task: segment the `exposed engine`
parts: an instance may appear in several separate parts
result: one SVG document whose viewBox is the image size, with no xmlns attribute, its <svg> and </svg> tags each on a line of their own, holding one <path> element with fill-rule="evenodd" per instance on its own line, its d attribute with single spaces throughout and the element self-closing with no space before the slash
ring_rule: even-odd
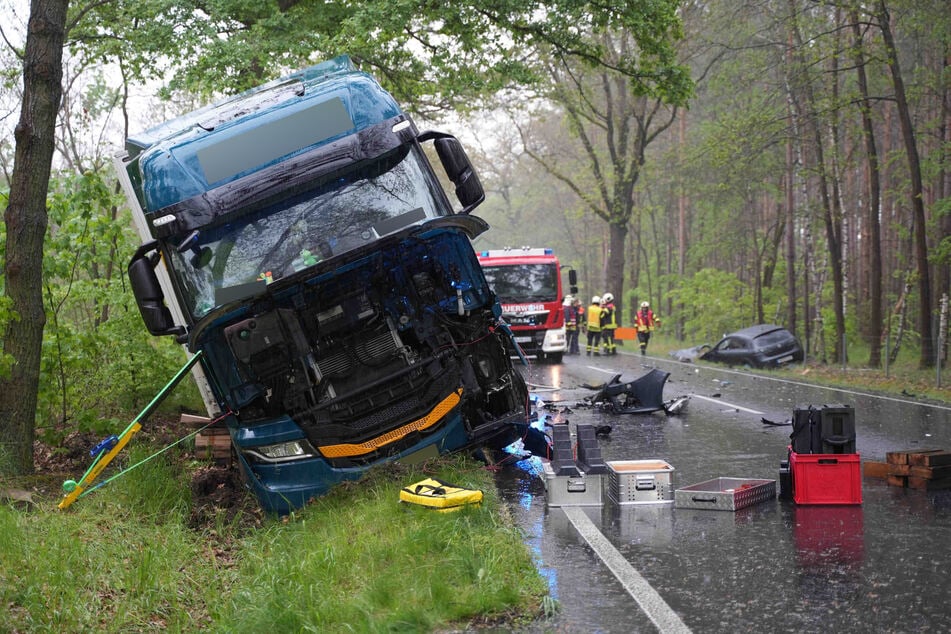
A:
<svg viewBox="0 0 951 634">
<path fill-rule="evenodd" d="M 499 435 L 501 419 L 524 417 L 526 389 L 519 374 L 512 370 L 500 334 L 495 332 L 490 291 L 477 271 L 462 272 L 452 264 L 456 241 L 449 240 L 438 250 L 444 257 L 434 259 L 432 245 L 414 249 L 412 240 L 402 243 L 399 250 L 379 252 L 331 274 L 300 281 L 291 293 L 275 293 L 274 308 L 255 307 L 255 315 L 223 328 L 225 342 L 237 363 L 230 385 L 232 405 L 244 420 L 287 413 L 304 429 L 314 447 L 368 442 L 411 424 L 419 428 L 400 442 L 381 442 L 373 451 L 347 460 L 370 460 L 412 443 L 419 435 L 437 430 L 440 421 L 429 413 L 458 402 L 473 441 L 486 441 L 479 434 Z"/>
</svg>

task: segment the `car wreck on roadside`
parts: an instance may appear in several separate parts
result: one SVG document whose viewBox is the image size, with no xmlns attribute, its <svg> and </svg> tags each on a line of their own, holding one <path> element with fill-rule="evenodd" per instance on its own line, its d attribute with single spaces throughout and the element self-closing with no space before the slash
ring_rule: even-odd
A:
<svg viewBox="0 0 951 634">
<path fill-rule="evenodd" d="M 804 358 L 804 351 L 798 338 L 785 328 L 777 325 L 759 324 L 726 335 L 713 347 L 699 356 L 700 360 L 726 364 L 732 366 L 742 366 L 758 368 L 774 368 L 791 363 L 802 362 Z"/>
</svg>

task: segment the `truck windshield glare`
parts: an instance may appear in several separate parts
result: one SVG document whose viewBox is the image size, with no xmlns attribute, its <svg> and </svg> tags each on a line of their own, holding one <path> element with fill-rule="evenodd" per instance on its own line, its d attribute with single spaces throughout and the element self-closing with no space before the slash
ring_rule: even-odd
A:
<svg viewBox="0 0 951 634">
<path fill-rule="evenodd" d="M 559 273 L 558 266 L 550 263 L 544 264 L 522 264 L 511 266 L 498 266 L 484 265 L 483 269 L 490 284 L 501 302 L 533 301 L 560 302 L 559 293 Z"/>
<path fill-rule="evenodd" d="M 562 304 L 565 298 L 562 288 L 560 263 L 552 249 L 526 247 L 481 251 L 478 257 L 487 281 L 500 301 L 503 319 L 511 326 L 514 336 L 510 345 L 517 356 L 533 357 L 559 364 L 567 348 L 565 325 L 565 315 Z M 576 281 L 572 270 L 569 274 L 572 292 L 576 292 Z"/>
<path fill-rule="evenodd" d="M 255 282 L 269 283 L 373 241 L 407 226 L 451 213 L 430 171 L 423 168 L 421 151 L 417 148 L 403 146 L 376 160 L 346 169 L 308 185 L 303 192 L 247 214 L 234 221 L 203 229 L 178 249 L 170 250 L 171 264 L 181 283 L 184 303 L 196 321 L 216 306 L 242 296 L 241 289 L 253 289 Z"/>
</svg>

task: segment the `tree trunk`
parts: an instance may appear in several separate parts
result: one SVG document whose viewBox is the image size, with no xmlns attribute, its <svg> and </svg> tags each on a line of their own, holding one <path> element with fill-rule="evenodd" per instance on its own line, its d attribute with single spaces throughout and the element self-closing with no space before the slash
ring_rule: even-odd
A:
<svg viewBox="0 0 951 634">
<path fill-rule="evenodd" d="M 0 473 L 15 475 L 33 473 L 33 447 L 42 337 L 45 321 L 42 293 L 42 266 L 43 244 L 48 222 L 46 203 L 54 145 L 55 124 L 62 93 L 62 61 L 68 0 L 32 0 L 23 65 L 23 97 L 19 122 L 15 130 L 15 157 L 8 206 L 4 214 L 6 229 L 5 293 L 19 317 L 10 323 L 3 341 L 3 350 L 14 357 L 15 362 L 10 376 L 0 382 Z"/>
<path fill-rule="evenodd" d="M 786 202 L 787 242 L 786 247 L 787 269 L 787 328 L 797 336 L 797 314 L 796 255 L 795 188 L 799 187 L 803 195 L 801 201 L 806 202 L 805 188 L 799 171 L 803 166 L 801 143 L 800 112 L 792 90 L 792 83 L 790 75 L 793 63 L 793 33 L 791 28 L 787 34 L 787 45 L 784 59 L 786 99 L 786 105 L 789 122 L 786 151 Z M 810 335 L 808 270 L 809 253 L 804 248 L 803 279 L 803 318 L 804 328 L 801 337 L 808 351 Z"/>
<path fill-rule="evenodd" d="M 688 242 L 687 237 L 687 212 L 688 200 L 685 186 L 680 182 L 678 201 L 678 266 L 677 273 L 682 280 L 686 275 L 686 254 Z M 679 115 L 678 143 L 679 163 L 683 166 L 683 151 L 685 146 L 686 130 L 686 118 L 687 112 L 685 108 Z M 678 316 L 676 327 L 676 341 L 683 341 L 685 337 L 683 307 L 682 303 L 678 302 L 676 309 Z"/>
<path fill-rule="evenodd" d="M 623 303 L 620 298 L 624 298 L 624 285 L 625 251 L 627 231 L 627 221 L 623 223 L 609 223 L 609 232 L 610 250 L 608 254 L 608 264 L 606 278 L 606 288 L 597 293 L 610 292 L 616 297 L 616 317 L 618 324 L 622 323 Z"/>
<path fill-rule="evenodd" d="M 869 94 L 862 44 L 862 32 L 857 11 L 853 10 L 851 16 L 853 36 L 853 50 L 858 86 L 862 100 L 861 110 L 868 176 L 867 228 L 868 236 L 864 246 L 869 273 L 869 317 L 867 329 L 867 339 L 870 349 L 868 366 L 878 368 L 881 364 L 881 344 L 883 321 L 882 275 L 880 213 L 880 193 L 879 164 L 873 124 L 869 110 Z"/>
<path fill-rule="evenodd" d="M 941 141 L 942 153 L 941 166 L 937 180 L 938 188 L 936 195 L 939 200 L 951 196 L 951 82 L 947 82 L 945 87 L 942 102 L 940 116 L 940 133 L 938 137 Z M 936 277 L 936 288 L 939 295 L 946 295 L 951 294 L 951 262 L 945 260 L 939 264 Z M 951 240 L 951 213 L 945 213 L 940 218 L 940 235 L 945 236 L 944 240 Z M 943 346 L 936 351 L 937 360 L 942 363 L 942 367 L 947 367 L 948 351 L 948 343 L 946 338 Z M 943 71 L 943 76 L 951 78 L 951 50 L 944 56 Z M 938 331 L 947 333 L 943 328 Z"/>
<path fill-rule="evenodd" d="M 822 124 L 819 118 L 820 114 L 807 65 L 800 54 L 793 53 L 794 68 L 802 75 L 799 83 L 805 104 L 804 111 L 804 127 L 808 126 L 812 138 L 816 173 L 828 254 L 832 274 L 833 290 L 832 300 L 835 319 L 835 335 L 833 359 L 838 362 L 845 333 L 843 305 L 843 276 L 841 241 L 841 218 L 836 207 L 835 197 L 831 191 L 834 185 L 834 175 L 830 177 L 830 168 L 825 156 L 826 152 L 822 136 Z M 797 22 L 793 17 L 790 28 L 797 52 L 805 48 Z M 820 308 L 821 298 L 816 296 L 816 310 L 817 324 L 822 324 Z M 790 2 L 791 15 L 796 16 L 794 3 Z M 824 339 L 824 332 L 819 332 L 817 340 Z M 834 131 L 836 123 L 834 119 L 829 124 Z M 834 67 L 832 81 L 837 81 Z M 838 148 L 832 147 L 832 157 Z M 824 362 L 826 353 L 823 347 L 822 353 Z M 834 110 L 831 116 L 835 116 Z"/>
<path fill-rule="evenodd" d="M 792 139 L 786 140 L 785 211 L 785 241 L 787 309 L 786 326 L 789 331 L 797 335 L 797 307 L 795 219 L 794 208 L 794 186 L 795 188 L 793 150 Z M 790 110 L 790 120 L 793 114 Z"/>
<path fill-rule="evenodd" d="M 917 267 L 919 292 L 919 330 L 921 345 L 919 368 L 924 369 L 931 366 L 934 360 L 934 351 L 932 325 L 932 294 L 929 269 L 922 179 L 919 156 L 908 103 L 894 39 L 891 29 L 889 13 L 884 0 L 880 0 L 878 7 L 878 19 L 887 53 L 888 64 L 893 84 L 903 140 L 907 157 L 911 187 L 911 203 L 914 221 L 914 249 Z"/>
</svg>

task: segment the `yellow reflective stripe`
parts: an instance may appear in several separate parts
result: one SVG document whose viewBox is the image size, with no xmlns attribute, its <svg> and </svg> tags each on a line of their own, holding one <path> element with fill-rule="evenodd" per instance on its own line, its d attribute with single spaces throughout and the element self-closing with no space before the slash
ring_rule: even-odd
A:
<svg viewBox="0 0 951 634">
<path fill-rule="evenodd" d="M 323 456 L 330 458 L 337 458 L 364 455 L 403 438 L 412 432 L 424 430 L 436 424 L 453 408 L 460 402 L 463 389 L 461 388 L 450 394 L 425 416 L 380 436 L 359 444 L 346 443 L 342 444 L 321 446 L 317 448 Z"/>
</svg>

